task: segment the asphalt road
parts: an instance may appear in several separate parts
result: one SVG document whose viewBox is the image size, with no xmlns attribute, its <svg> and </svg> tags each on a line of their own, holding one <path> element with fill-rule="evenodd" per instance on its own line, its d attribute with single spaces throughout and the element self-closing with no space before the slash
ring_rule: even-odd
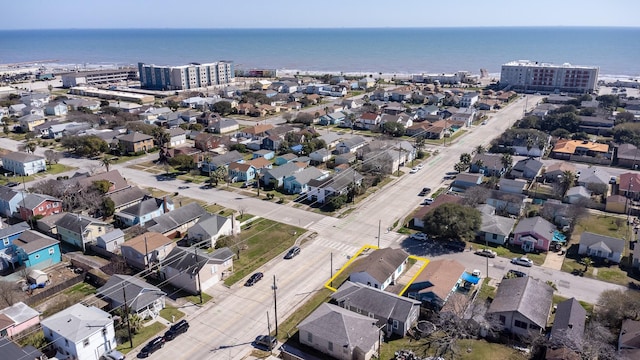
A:
<svg viewBox="0 0 640 360">
<path fill-rule="evenodd" d="M 269 315 L 271 330 L 275 328 L 272 283 L 275 274 L 277 283 L 278 318 L 280 323 L 308 298 L 316 292 L 335 270 L 340 268 L 356 250 L 365 244 L 377 244 L 380 232 L 380 246 L 404 247 L 411 252 L 420 255 L 420 249 L 413 246 L 401 234 L 385 231 L 397 220 L 404 219 L 422 200 L 417 194 L 425 185 L 434 189 L 443 184 L 443 174 L 451 170 L 463 152 L 471 153 L 478 145 L 486 145 L 523 115 L 525 105 L 531 109 L 539 99 L 530 95 L 528 100 L 522 98 L 492 116 L 487 125 L 476 126 L 451 145 L 440 147 L 437 155 L 424 161 L 424 168 L 415 174 L 408 174 L 392 182 L 389 186 L 359 203 L 356 209 L 343 218 L 334 218 L 225 191 L 214 189 L 204 190 L 194 186 L 184 190 L 176 190 L 184 182 L 177 180 L 159 182 L 153 174 L 125 167 L 131 163 L 113 165 L 129 182 L 145 187 L 153 186 L 170 192 L 178 191 L 187 196 L 235 209 L 243 207 L 251 214 L 306 228 L 319 233 L 317 237 L 303 245 L 301 254 L 292 260 L 274 259 L 262 267 L 265 278 L 254 286 L 246 288 L 239 284 L 227 289 L 219 285 L 208 291 L 214 294 L 214 300 L 197 311 L 189 319 L 191 326 L 188 332 L 169 343 L 152 356 L 158 358 L 197 359 L 243 359 L 251 350 L 251 342 L 256 336 L 267 332 L 267 311 Z M 621 287 L 590 279 L 576 278 L 572 275 L 535 266 L 528 270 L 533 277 L 556 282 L 560 295 L 594 302 L 601 290 Z M 469 271 L 478 268 L 485 272 L 486 260 L 467 252 L 445 255 L 463 262 Z M 506 259 L 491 259 L 489 276 L 498 278 L 511 267 Z M 84 159 L 62 159 L 62 163 L 86 169 L 97 166 L 97 162 Z M 0 137 L 0 147 L 16 150 L 16 143 Z M 135 162 L 148 160 L 139 158 Z"/>
</svg>

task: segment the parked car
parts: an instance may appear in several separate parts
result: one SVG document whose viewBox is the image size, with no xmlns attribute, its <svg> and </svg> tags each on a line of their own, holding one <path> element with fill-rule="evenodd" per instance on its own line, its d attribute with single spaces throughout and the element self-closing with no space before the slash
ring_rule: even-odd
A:
<svg viewBox="0 0 640 360">
<path fill-rule="evenodd" d="M 255 273 L 246 281 L 245 286 L 252 286 L 263 278 L 263 274 L 262 272 L 259 272 Z"/>
<path fill-rule="evenodd" d="M 291 259 L 299 254 L 301 250 L 298 246 L 294 246 L 288 251 L 284 258 L 287 259 Z"/>
<path fill-rule="evenodd" d="M 164 346 L 165 341 L 163 337 L 156 337 L 147 343 L 138 354 L 138 357 L 142 358 L 146 358 L 147 357 L 154 352 L 158 350 Z"/>
<path fill-rule="evenodd" d="M 100 356 L 99 360 L 124 360 L 125 356 L 120 352 L 114 349 L 113 349 L 109 351 Z"/>
<path fill-rule="evenodd" d="M 189 327 L 189 323 L 185 320 L 183 319 L 172 325 L 169 330 L 165 332 L 164 337 L 165 341 L 170 341 L 174 339 L 177 335 L 184 333 L 188 330 Z"/>
<path fill-rule="evenodd" d="M 259 335 L 255 340 L 255 345 L 265 348 L 268 350 L 273 350 L 277 345 L 277 338 L 273 336 L 267 335 Z"/>
<path fill-rule="evenodd" d="M 418 195 L 421 196 L 425 196 L 429 193 L 431 192 L 431 188 L 427 187 L 424 187 L 420 192 Z"/>
<path fill-rule="evenodd" d="M 518 265 L 527 267 L 531 267 L 533 265 L 533 261 L 525 257 L 516 257 L 518 258 L 513 258 L 511 261 L 511 263 Z"/>
<path fill-rule="evenodd" d="M 412 236 L 411 234 L 411 239 L 417 240 L 420 241 L 427 241 L 428 239 L 428 235 L 424 233 L 420 232 L 416 233 L 415 232 Z"/>
<path fill-rule="evenodd" d="M 184 186 L 179 186 L 178 189 L 187 189 L 190 187 L 186 185 L 182 185 Z"/>
<path fill-rule="evenodd" d="M 431 205 L 434 201 L 434 199 L 430 197 L 428 198 L 427 198 L 420 204 L 423 205 Z"/>
<path fill-rule="evenodd" d="M 419 169 L 415 167 L 411 169 L 410 172 L 412 174 L 417 173 Z"/>
<path fill-rule="evenodd" d="M 447 172 L 446 175 L 456 175 L 459 173 L 456 171 L 449 171 L 451 172 Z"/>
<path fill-rule="evenodd" d="M 527 274 L 521 271 L 510 269 L 504 277 L 505 279 L 508 278 L 512 278 L 516 277 L 518 278 L 527 276 Z"/>
<path fill-rule="evenodd" d="M 8 187 L 15 187 L 19 185 L 19 183 L 15 182 L 9 182 L 5 185 Z"/>
<path fill-rule="evenodd" d="M 495 251 L 488 249 L 482 249 L 477 251 L 476 250 L 475 254 L 478 255 L 491 258 L 495 258 L 497 254 Z"/>
<path fill-rule="evenodd" d="M 451 180 L 455 179 L 457 175 L 455 174 L 453 175 L 445 175 L 443 179 L 446 180 Z"/>
<path fill-rule="evenodd" d="M 423 168 L 423 164 L 418 164 L 414 167 L 417 168 L 419 170 L 421 170 Z"/>
</svg>

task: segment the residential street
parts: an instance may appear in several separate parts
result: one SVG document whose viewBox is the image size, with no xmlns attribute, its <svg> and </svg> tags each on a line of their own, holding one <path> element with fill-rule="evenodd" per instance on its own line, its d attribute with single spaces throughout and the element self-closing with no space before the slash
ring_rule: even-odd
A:
<svg viewBox="0 0 640 360">
<path fill-rule="evenodd" d="M 415 174 L 407 174 L 395 180 L 385 188 L 359 203 L 356 209 L 343 218 L 336 218 L 295 208 L 290 204 L 285 206 L 217 189 L 204 190 L 194 185 L 187 189 L 177 190 L 183 181 L 157 181 L 155 175 L 126 167 L 127 163 L 111 166 L 120 171 L 127 180 L 142 187 L 153 187 L 170 192 L 179 191 L 183 195 L 235 209 L 244 207 L 248 213 L 305 228 L 318 234 L 316 238 L 303 244 L 301 254 L 292 260 L 273 259 L 260 270 L 265 273 L 265 279 L 254 286 L 246 288 L 240 283 L 229 290 L 220 285 L 209 290 L 215 299 L 201 308 L 189 319 L 191 326 L 188 332 L 169 343 L 154 356 L 159 358 L 186 359 L 244 359 L 251 350 L 250 343 L 256 336 L 267 332 L 267 311 L 271 322 L 271 330 L 275 328 L 272 284 L 274 274 L 277 280 L 278 323 L 280 323 L 308 298 L 315 293 L 336 269 L 340 268 L 354 252 L 364 244 L 377 244 L 380 223 L 380 246 L 403 246 L 414 255 L 426 255 L 419 245 L 405 240 L 406 236 L 385 230 L 399 220 L 404 220 L 423 198 L 416 196 L 421 188 L 427 186 L 435 190 L 444 183 L 442 176 L 451 170 L 463 152 L 471 153 L 477 145 L 485 145 L 521 117 L 526 103 L 528 108 L 533 108 L 540 97 L 530 96 L 528 100 L 522 98 L 492 116 L 487 125 L 476 126 L 451 145 L 434 147 L 440 153 L 424 161 L 424 168 Z M 536 278 L 555 281 L 560 295 L 594 303 L 602 290 L 623 287 L 535 266 L 524 271 Z M 465 265 L 468 270 L 479 269 L 485 274 L 486 259 L 466 251 L 442 256 L 456 259 Z M 489 276 L 499 279 L 509 269 L 514 267 L 507 258 L 489 259 Z M 61 163 L 82 168 L 98 165 L 96 161 L 66 158 Z M 16 150 L 16 143 L 2 137 L 0 147 Z M 333 270 L 330 266 L 333 253 Z M 35 151 L 41 155 L 42 148 Z"/>
</svg>

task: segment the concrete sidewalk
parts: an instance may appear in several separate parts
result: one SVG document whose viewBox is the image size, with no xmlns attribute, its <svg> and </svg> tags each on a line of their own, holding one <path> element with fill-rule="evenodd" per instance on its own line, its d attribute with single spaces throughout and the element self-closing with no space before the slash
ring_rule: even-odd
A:
<svg viewBox="0 0 640 360">
<path fill-rule="evenodd" d="M 566 250 L 562 250 L 565 252 L 555 252 L 549 251 L 542 266 L 543 267 L 556 270 L 561 270 L 563 262 L 565 258 L 566 254 Z"/>
</svg>

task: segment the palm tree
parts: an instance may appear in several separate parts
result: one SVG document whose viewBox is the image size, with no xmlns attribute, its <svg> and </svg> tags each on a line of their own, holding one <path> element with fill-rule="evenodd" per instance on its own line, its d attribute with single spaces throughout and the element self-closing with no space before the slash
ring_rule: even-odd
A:
<svg viewBox="0 0 640 360">
<path fill-rule="evenodd" d="M 581 260 L 585 267 L 584 272 L 586 273 L 589 267 L 593 265 L 593 260 L 589 257 L 585 257 Z"/>
<path fill-rule="evenodd" d="M 512 166 L 513 160 L 512 155 L 508 153 L 504 153 L 502 156 L 501 161 L 505 169 L 510 169 Z"/>
<path fill-rule="evenodd" d="M 574 183 L 575 179 L 575 174 L 568 170 L 562 173 L 561 177 L 559 182 L 562 193 L 561 195 L 564 196 L 568 189 L 572 187 Z"/>
<path fill-rule="evenodd" d="M 464 171 L 468 168 L 468 165 L 465 164 L 461 162 L 459 162 L 454 165 L 454 170 L 460 173 Z"/>
<path fill-rule="evenodd" d="M 468 153 L 464 153 L 460 155 L 460 162 L 466 165 L 469 165 L 471 162 L 471 155 Z"/>
<path fill-rule="evenodd" d="M 108 156 L 101 159 L 101 165 L 105 167 L 107 172 L 111 171 L 110 170 L 110 167 L 112 163 L 112 161 Z"/>
<path fill-rule="evenodd" d="M 486 150 L 482 145 L 478 145 L 475 149 L 474 152 L 477 154 L 483 154 L 487 151 Z"/>
</svg>

